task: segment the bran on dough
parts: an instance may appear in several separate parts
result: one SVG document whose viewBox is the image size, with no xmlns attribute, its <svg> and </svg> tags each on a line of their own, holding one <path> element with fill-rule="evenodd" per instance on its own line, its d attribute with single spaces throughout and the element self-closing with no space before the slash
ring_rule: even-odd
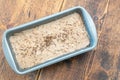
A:
<svg viewBox="0 0 120 80">
<path fill-rule="evenodd" d="M 41 63 L 43 63 L 47 61 L 63 55 L 65 54 L 69 54 L 69 53 L 80 49 L 89 46 L 90 43 L 88 35 L 81 17 L 77 12 L 73 13 L 61 18 L 54 21 L 48 22 L 50 23 L 43 24 L 34 28 L 25 30 L 17 33 L 15 33 L 11 36 L 10 37 L 10 42 L 15 55 L 15 57 L 19 66 L 23 69 L 32 67 Z"/>
</svg>

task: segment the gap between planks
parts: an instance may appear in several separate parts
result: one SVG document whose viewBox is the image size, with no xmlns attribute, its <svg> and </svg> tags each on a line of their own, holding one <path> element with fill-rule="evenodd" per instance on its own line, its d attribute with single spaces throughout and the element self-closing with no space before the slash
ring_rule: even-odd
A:
<svg viewBox="0 0 120 80">
<path fill-rule="evenodd" d="M 98 18 L 100 20 L 100 33 L 98 33 L 98 42 L 99 42 L 99 39 L 102 33 L 102 27 L 104 23 L 105 18 L 108 12 L 108 8 L 109 8 L 110 0 L 107 0 L 106 6 L 102 15 Z M 95 54 L 94 54 L 96 51 L 97 50 L 98 46 L 90 53 L 94 55 L 91 55 L 90 59 L 88 60 L 91 61 L 92 58 L 92 63 L 94 62 Z M 90 64 L 87 66 L 85 71 L 88 71 L 88 68 Z M 84 80 L 87 80 L 87 77 L 84 78 Z M 93 66 L 93 64 L 91 64 L 91 68 Z M 91 72 L 92 69 L 89 72 Z M 87 73 L 89 75 L 90 73 Z M 98 43 L 99 44 L 99 43 Z"/>
<path fill-rule="evenodd" d="M 41 69 L 37 71 L 37 76 L 36 74 L 35 80 L 39 80 L 44 69 Z M 61 3 L 61 5 L 59 9 L 59 12 L 62 11 L 63 5 L 64 7 L 65 0 L 63 0 Z"/>
</svg>

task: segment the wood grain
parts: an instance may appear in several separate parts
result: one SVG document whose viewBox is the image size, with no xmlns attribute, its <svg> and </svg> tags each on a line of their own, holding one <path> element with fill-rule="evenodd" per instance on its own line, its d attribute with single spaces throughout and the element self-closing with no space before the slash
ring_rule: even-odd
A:
<svg viewBox="0 0 120 80">
<path fill-rule="evenodd" d="M 120 1 L 118 0 L 113 1 L 113 0 L 74 0 L 68 1 L 70 0 L 64 0 L 63 6 L 62 6 L 61 10 L 62 10 L 78 5 L 80 5 L 86 8 L 91 15 L 96 25 L 97 30 L 98 34 L 98 38 L 99 40 L 98 45 L 96 49 L 85 54 L 83 54 L 65 61 L 59 63 L 48 67 L 43 69 L 42 70 L 39 77 L 39 80 L 119 80 L 120 76 L 119 70 L 120 68 L 120 60 L 119 56 L 120 52 L 120 46 L 119 48 L 120 43 L 120 39 L 118 36 L 120 35 L 119 30 L 120 19 L 120 15 L 118 15 L 120 12 Z"/>
<path fill-rule="evenodd" d="M 50 1 L 51 0 L 0 0 L 0 80 L 37 80 L 38 76 L 40 72 L 41 71 L 37 71 L 24 75 L 17 75 L 17 74 L 13 72 L 6 61 L 6 60 L 3 53 L 2 48 L 2 35 L 5 30 L 12 27 L 28 22 L 45 16 L 58 12 L 61 6 L 62 2 L 62 0 L 56 0 L 58 1 L 54 0 Z"/>
<path fill-rule="evenodd" d="M 120 80 L 120 70 L 119 72 L 120 60 L 119 62 L 120 58 L 120 38 L 118 37 L 120 34 L 120 25 L 119 27 L 120 21 L 120 14 L 119 16 L 120 10 L 120 2 L 119 0 L 115 0 L 115 1 L 110 0 L 108 10 L 104 19 L 103 26 L 101 34 L 99 38 L 99 41 L 97 49 L 95 52 L 95 55 L 94 60 L 92 64 L 92 67 L 88 70 L 86 80 L 99 80 L 97 79 L 106 80 Z"/>
<path fill-rule="evenodd" d="M 120 37 L 119 39 L 120 31 L 120 13 L 120 1 L 118 0 L 14 0 L 16 1 L 10 0 L 0 0 L 0 80 L 120 80 Z M 1 45 L 1 41 L 3 32 L 7 29 L 27 22 L 46 16 L 55 13 L 69 8 L 74 6 L 78 6 L 79 5 L 85 7 L 86 9 L 91 15 L 95 23 L 97 29 L 98 37 L 98 46 L 93 50 L 84 54 L 77 56 L 72 58 L 53 65 L 47 67 L 37 71 L 24 75 L 18 75 L 12 71 L 5 59 L 3 53 Z"/>
</svg>

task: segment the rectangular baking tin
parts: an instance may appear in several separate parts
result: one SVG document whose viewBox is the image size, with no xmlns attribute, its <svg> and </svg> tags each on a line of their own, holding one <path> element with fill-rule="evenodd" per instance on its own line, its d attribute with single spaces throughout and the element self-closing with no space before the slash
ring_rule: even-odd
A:
<svg viewBox="0 0 120 80">
<path fill-rule="evenodd" d="M 89 14 L 83 7 L 77 6 L 78 7 L 74 7 L 63 11 L 49 16 L 45 17 L 41 19 L 36 20 L 31 22 L 29 22 L 25 24 L 12 28 L 5 31 L 2 39 L 2 45 L 5 56 L 9 64 L 14 71 L 19 74 L 25 74 L 36 70 L 47 66 L 53 64 L 64 60 L 78 55 L 84 53 L 93 49 L 97 44 L 97 35 L 95 26 L 92 19 Z M 47 61 L 46 62 L 30 68 L 26 69 L 20 69 L 17 63 L 10 44 L 9 37 L 13 34 L 17 32 L 19 32 L 23 30 L 35 27 L 39 25 L 44 24 L 49 22 L 60 18 L 70 14 L 72 13 L 75 12 L 79 13 L 82 17 L 85 24 L 86 30 L 87 30 L 90 41 L 90 45 L 88 47 L 72 52 L 62 56 L 56 58 L 51 60 Z"/>
</svg>

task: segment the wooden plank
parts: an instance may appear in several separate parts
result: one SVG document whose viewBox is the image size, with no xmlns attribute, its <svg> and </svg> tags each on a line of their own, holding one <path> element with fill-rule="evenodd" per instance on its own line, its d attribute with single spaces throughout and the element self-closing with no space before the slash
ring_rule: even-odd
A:
<svg viewBox="0 0 120 80">
<path fill-rule="evenodd" d="M 119 16 L 120 12 L 120 1 L 118 0 L 112 1 L 114 0 L 110 0 L 108 10 L 104 20 L 102 31 L 102 32 L 99 39 L 98 47 L 94 54 L 95 54 L 94 60 L 92 64 L 90 65 L 92 66 L 87 72 L 86 80 L 120 80 L 120 36 L 119 38 L 120 34 L 120 14 Z"/>
<path fill-rule="evenodd" d="M 94 51 L 87 53 L 89 54 L 84 54 L 72 59 L 62 62 L 46 68 L 44 69 L 43 70 L 40 76 L 39 80 L 56 80 L 54 79 L 61 80 L 65 79 L 72 80 L 119 80 L 120 78 L 120 41 L 119 34 L 120 36 L 120 26 L 119 28 L 120 20 L 120 14 L 119 16 L 120 10 L 120 1 L 118 0 L 112 1 L 114 0 L 108 1 L 110 0 L 104 2 L 100 1 L 98 5 L 96 2 L 91 1 L 88 6 L 85 5 L 88 10 L 91 14 L 96 24 L 98 30 L 99 40 L 98 47 Z M 93 10 L 94 10 L 95 7 L 97 10 L 96 15 Z M 90 5 L 92 5 L 93 6 L 90 11 Z M 103 6 L 104 3 L 107 5 Z M 95 2 L 96 4 L 96 6 L 95 6 Z M 78 62 L 79 60 L 79 64 Z M 103 9 L 105 10 L 102 10 Z"/>
<path fill-rule="evenodd" d="M 58 1 L 54 0 L 50 1 L 51 0 L 15 0 L 17 1 L 13 0 L 0 0 L 0 80 L 37 80 L 38 76 L 40 72 L 41 71 L 37 71 L 24 75 L 18 75 L 12 71 L 8 64 L 9 63 L 7 63 L 2 50 L 2 35 L 5 30 L 14 26 L 15 26 L 31 21 L 39 18 L 45 16 L 58 12 L 60 7 L 61 7 L 62 1 L 63 0 L 56 0 Z"/>
</svg>

